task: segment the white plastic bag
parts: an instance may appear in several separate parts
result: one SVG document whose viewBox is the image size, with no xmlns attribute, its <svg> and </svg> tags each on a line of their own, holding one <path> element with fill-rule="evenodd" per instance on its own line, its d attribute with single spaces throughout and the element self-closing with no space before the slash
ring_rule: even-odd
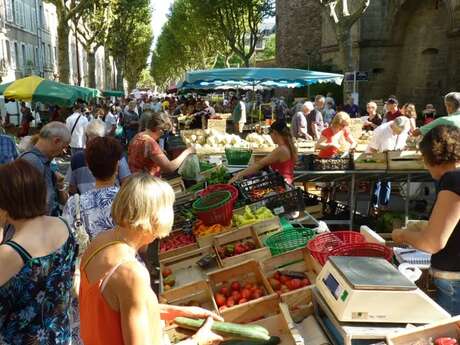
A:
<svg viewBox="0 0 460 345">
<path fill-rule="evenodd" d="M 178 171 L 179 175 L 181 175 L 183 179 L 188 180 L 192 180 L 196 181 L 200 179 L 200 168 L 198 156 L 193 154 L 194 155 L 189 155 L 185 160 L 180 167 Z"/>
</svg>

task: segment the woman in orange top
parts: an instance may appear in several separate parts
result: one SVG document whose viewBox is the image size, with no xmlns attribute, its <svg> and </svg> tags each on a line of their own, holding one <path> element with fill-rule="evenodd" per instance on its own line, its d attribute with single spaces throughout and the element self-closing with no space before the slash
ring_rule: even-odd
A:
<svg viewBox="0 0 460 345">
<path fill-rule="evenodd" d="M 175 159 L 171 161 L 167 158 L 157 141 L 165 132 L 169 130 L 171 125 L 165 113 L 154 113 L 151 111 L 145 111 L 142 116 L 142 121 L 145 126 L 145 130 L 137 134 L 130 143 L 128 150 L 128 161 L 129 167 L 132 173 L 141 172 L 145 172 L 153 176 L 161 177 L 161 173 L 168 173 L 176 171 L 187 157 L 195 152 L 194 148 L 189 148 L 184 151 Z"/>
<path fill-rule="evenodd" d="M 149 272 L 136 260 L 136 254 L 140 248 L 159 238 L 167 236 L 172 228 L 174 192 L 168 184 L 147 174 L 138 174 L 130 177 L 119 191 L 112 206 L 112 217 L 117 225 L 115 229 L 102 233 L 91 242 L 81 260 L 80 309 L 80 324 L 81 338 L 85 344 L 98 345 L 143 345 L 162 345 L 163 333 L 160 320 L 171 320 L 178 316 L 185 316 L 195 318 L 207 318 L 205 325 L 191 338 L 179 344 L 213 345 L 221 342 L 223 338 L 211 332 L 212 319 L 221 319 L 212 312 L 196 307 L 179 307 L 159 304 L 157 299 L 150 286 Z"/>
<path fill-rule="evenodd" d="M 356 146 L 356 142 L 350 133 L 348 128 L 350 124 L 350 117 L 347 113 L 343 112 L 338 112 L 335 116 L 332 121 L 330 126 L 322 131 L 321 136 L 316 145 L 316 149 L 320 149 L 318 156 L 321 158 L 331 158 L 337 155 L 340 151 L 341 147 L 340 142 L 342 138 L 346 140 L 352 146 L 349 148 L 354 149 Z"/>
</svg>

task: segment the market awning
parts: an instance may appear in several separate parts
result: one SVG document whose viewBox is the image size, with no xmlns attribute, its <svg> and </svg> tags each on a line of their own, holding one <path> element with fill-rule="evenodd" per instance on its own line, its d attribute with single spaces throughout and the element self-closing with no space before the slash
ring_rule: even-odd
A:
<svg viewBox="0 0 460 345">
<path fill-rule="evenodd" d="M 103 96 L 108 97 L 124 97 L 124 91 L 114 90 L 105 90 L 102 92 Z"/>
<path fill-rule="evenodd" d="M 343 75 L 339 74 L 330 73 L 306 70 L 282 68 L 230 68 L 228 69 L 217 69 L 188 72 L 183 82 L 177 87 L 180 89 L 213 89 L 226 87 L 230 88 L 234 88 L 252 86 L 260 86 L 268 88 L 294 88 L 301 87 L 316 83 L 332 82 L 337 84 L 341 84 L 343 79 Z"/>
<path fill-rule="evenodd" d="M 98 90 L 77 86 L 73 86 L 49 80 L 36 76 L 30 76 L 25 78 L 19 79 L 13 82 L 0 85 L 0 94 L 6 98 L 13 99 L 20 101 L 38 102 L 66 107 L 70 107 L 79 99 L 86 101 L 97 97 Z"/>
</svg>

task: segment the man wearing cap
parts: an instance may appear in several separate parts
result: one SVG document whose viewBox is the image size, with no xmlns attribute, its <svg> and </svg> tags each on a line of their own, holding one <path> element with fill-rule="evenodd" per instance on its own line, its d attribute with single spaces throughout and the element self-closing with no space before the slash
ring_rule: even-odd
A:
<svg viewBox="0 0 460 345">
<path fill-rule="evenodd" d="M 442 125 L 454 126 L 460 128 L 460 92 L 452 92 L 447 94 L 444 98 L 444 102 L 448 115 L 449 116 L 440 117 L 436 119 L 430 123 L 414 131 L 413 135 L 416 136 L 420 135 L 424 135 L 437 126 Z"/>
<path fill-rule="evenodd" d="M 386 122 L 389 122 L 394 120 L 398 117 L 402 116 L 402 115 L 398 107 L 398 101 L 395 97 L 391 97 L 387 100 L 386 105 L 387 112 L 386 115 Z"/>
</svg>

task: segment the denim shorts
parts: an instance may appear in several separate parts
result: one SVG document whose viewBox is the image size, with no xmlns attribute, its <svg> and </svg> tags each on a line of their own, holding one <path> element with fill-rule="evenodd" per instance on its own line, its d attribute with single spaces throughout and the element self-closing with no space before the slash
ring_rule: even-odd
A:
<svg viewBox="0 0 460 345">
<path fill-rule="evenodd" d="M 453 316 L 460 315 L 460 280 L 450 280 L 435 278 L 434 283 L 437 288 L 436 298 L 435 299 L 437 303 Z"/>
</svg>

